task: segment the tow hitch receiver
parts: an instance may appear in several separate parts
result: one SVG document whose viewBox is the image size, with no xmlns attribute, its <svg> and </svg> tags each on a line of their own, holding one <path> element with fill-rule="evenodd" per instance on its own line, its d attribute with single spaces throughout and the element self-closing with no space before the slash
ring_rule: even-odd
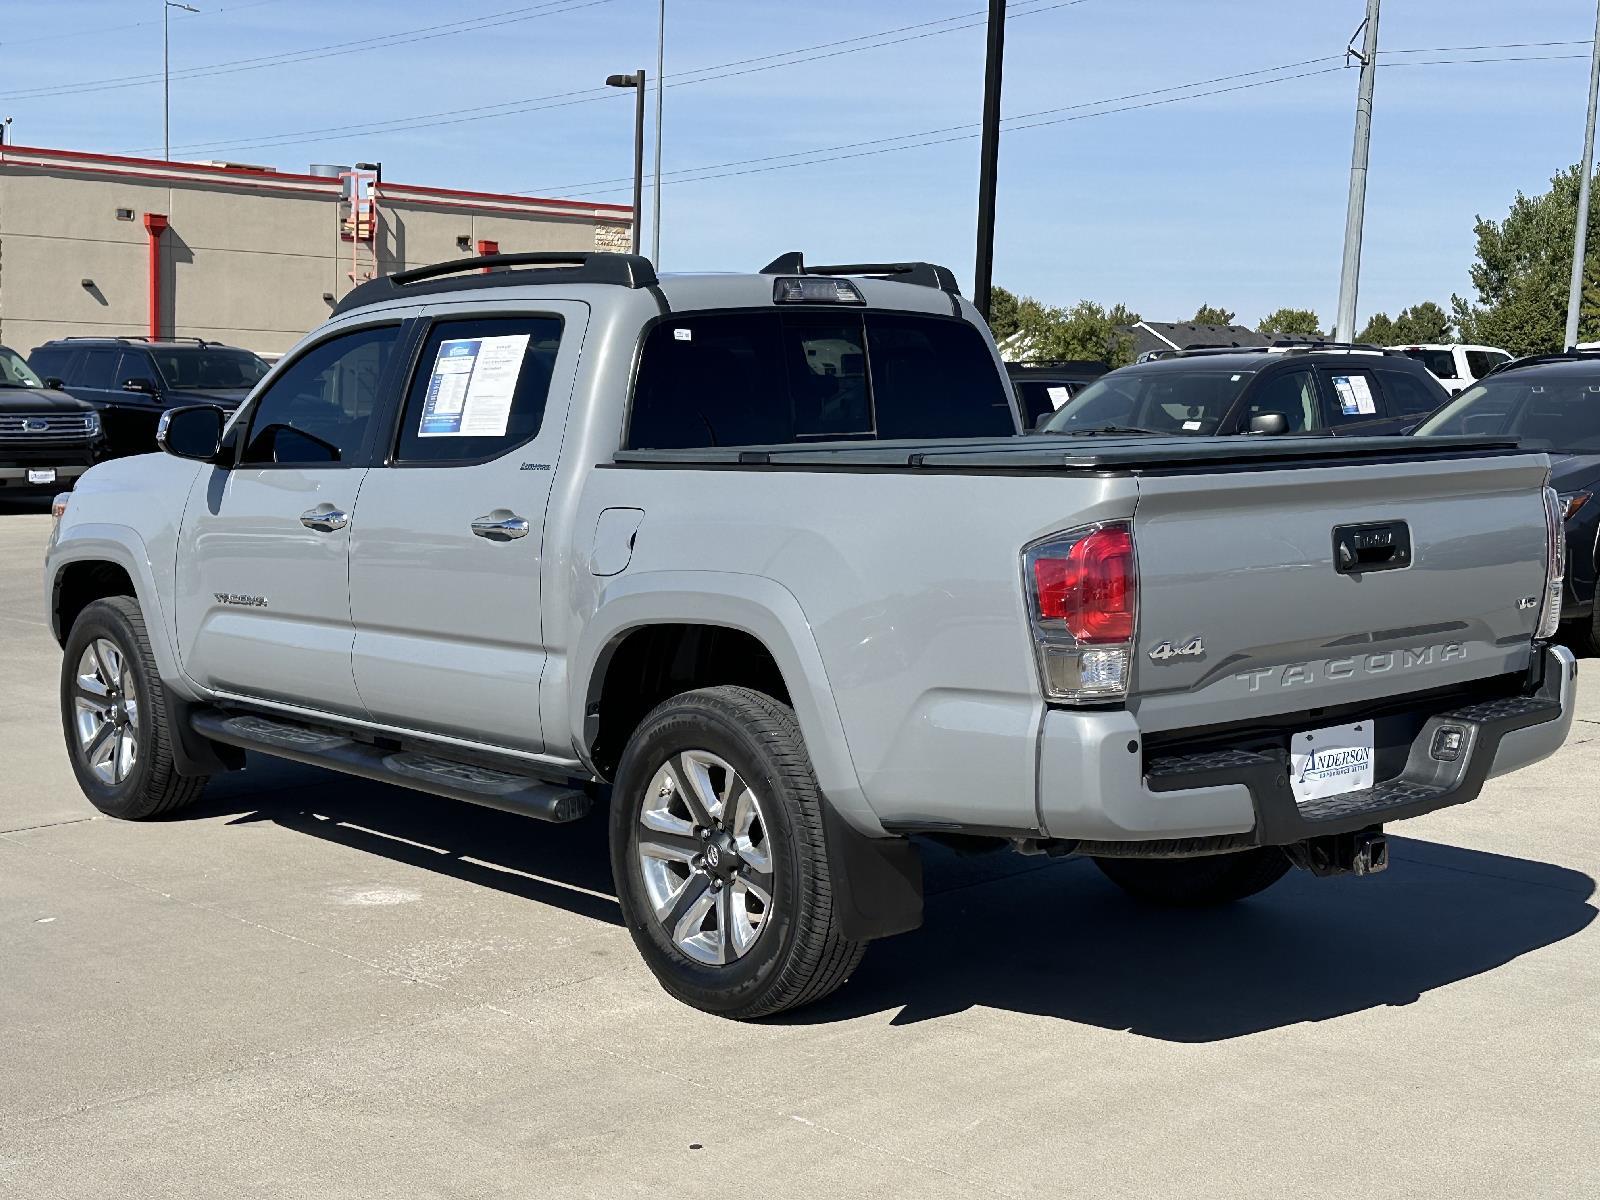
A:
<svg viewBox="0 0 1600 1200">
<path fill-rule="evenodd" d="M 1284 847 L 1286 854 L 1295 865 L 1320 877 L 1348 874 L 1363 876 L 1373 875 L 1386 870 L 1389 864 L 1387 837 L 1381 828 L 1314 838 Z"/>
</svg>

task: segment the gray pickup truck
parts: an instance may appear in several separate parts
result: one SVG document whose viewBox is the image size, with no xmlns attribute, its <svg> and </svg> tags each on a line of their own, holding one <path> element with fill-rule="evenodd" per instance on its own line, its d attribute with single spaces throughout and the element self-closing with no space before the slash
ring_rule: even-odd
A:
<svg viewBox="0 0 1600 1200">
<path fill-rule="evenodd" d="M 636 256 L 529 254 L 443 264 L 365 283 L 278 364 L 234 416 L 201 405 L 167 413 L 157 454 L 97 465 L 60 504 L 45 571 L 49 619 L 65 651 L 60 689 L 66 744 L 83 791 L 103 813 L 136 820 L 172 813 L 255 751 L 562 823 L 607 803 L 616 895 L 638 948 L 669 993 L 708 1012 L 755 1018 L 818 999 L 847 979 L 870 940 L 916 927 L 923 918 L 918 840 L 1088 857 L 1129 892 L 1160 903 L 1213 904 L 1254 894 L 1296 865 L 1322 875 L 1383 869 L 1385 823 L 1474 799 L 1486 780 L 1552 754 L 1572 722 L 1573 656 L 1547 641 L 1560 615 L 1561 534 L 1546 456 L 1486 438 L 1164 438 L 1107 430 L 1024 437 L 993 339 L 946 269 L 922 263 L 810 268 L 794 253 L 753 274 L 660 276 Z"/>
</svg>

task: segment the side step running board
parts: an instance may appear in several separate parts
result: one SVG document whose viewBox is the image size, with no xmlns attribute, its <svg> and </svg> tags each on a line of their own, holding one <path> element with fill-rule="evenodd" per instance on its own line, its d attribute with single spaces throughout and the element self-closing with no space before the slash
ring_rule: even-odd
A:
<svg viewBox="0 0 1600 1200">
<path fill-rule="evenodd" d="M 190 722 L 197 733 L 209 739 L 248 750 L 557 823 L 573 822 L 588 814 L 591 798 L 582 790 L 528 776 L 415 751 L 389 750 L 352 739 L 336 732 L 253 714 L 233 714 L 205 707 L 194 712 Z"/>
</svg>

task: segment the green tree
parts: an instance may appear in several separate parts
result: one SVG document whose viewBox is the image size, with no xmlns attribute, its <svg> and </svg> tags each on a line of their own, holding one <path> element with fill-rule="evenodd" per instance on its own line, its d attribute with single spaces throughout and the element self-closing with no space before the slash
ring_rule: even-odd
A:
<svg viewBox="0 0 1600 1200">
<path fill-rule="evenodd" d="M 1450 317 L 1441 306 L 1431 301 L 1425 301 L 1400 312 L 1394 320 L 1395 341 L 1407 343 L 1437 343 L 1452 341 L 1452 323 Z"/>
<path fill-rule="evenodd" d="M 989 324 L 994 337 L 997 342 L 1003 341 L 1017 331 L 1019 326 L 1018 319 L 1019 299 L 1015 294 L 1000 286 L 992 286 L 991 292 Z"/>
<path fill-rule="evenodd" d="M 1236 315 L 1235 312 L 1206 304 L 1202 304 L 1192 319 L 1192 323 L 1204 325 L 1231 325 Z"/>
<path fill-rule="evenodd" d="M 1310 337 L 1321 336 L 1320 321 L 1316 313 L 1308 309 L 1281 308 L 1262 318 L 1257 327 L 1258 332 L 1268 335 Z"/>
<path fill-rule="evenodd" d="M 1355 341 L 1381 346 L 1386 346 L 1395 344 L 1402 340 L 1396 333 L 1396 321 L 1383 312 L 1379 312 L 1372 315 L 1357 336 Z"/>
<path fill-rule="evenodd" d="M 1579 170 L 1575 165 L 1552 176 L 1550 190 L 1534 197 L 1519 192 L 1502 221 L 1475 218 L 1476 260 L 1469 271 L 1477 302 L 1452 296 L 1453 315 L 1463 340 L 1499 346 L 1519 355 L 1562 349 L 1577 206 Z M 1600 338 L 1600 240 L 1590 236 L 1584 269 L 1584 287 L 1579 317 L 1579 340 Z M 1592 231 L 1600 214 L 1600 188 L 1591 191 L 1588 227 Z"/>
<path fill-rule="evenodd" d="M 1018 304 L 1018 322 L 1022 355 L 1026 360 L 1099 359 L 1114 367 L 1125 365 L 1133 359 L 1133 338 L 1122 327 L 1137 321 L 1138 317 L 1124 306 L 1118 305 L 1109 310 L 1091 301 L 1081 301 L 1066 309 L 1045 305 L 1030 297 L 1023 297 Z"/>
</svg>

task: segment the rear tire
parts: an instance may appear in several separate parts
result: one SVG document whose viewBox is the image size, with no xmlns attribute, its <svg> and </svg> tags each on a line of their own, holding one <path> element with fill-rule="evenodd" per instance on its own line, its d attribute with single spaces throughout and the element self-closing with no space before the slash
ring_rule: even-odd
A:
<svg viewBox="0 0 1600 1200">
<path fill-rule="evenodd" d="M 1203 907 L 1230 903 L 1261 892 L 1281 878 L 1291 866 L 1287 856 L 1276 847 L 1261 847 L 1233 853 L 1178 859 L 1142 859 L 1095 857 L 1096 866 L 1113 882 L 1133 896 L 1152 903 L 1176 907 Z"/>
<path fill-rule="evenodd" d="M 1597 594 L 1593 610 L 1588 618 L 1572 622 L 1569 626 L 1573 648 L 1580 654 L 1586 657 L 1600 657 L 1600 594 Z"/>
<path fill-rule="evenodd" d="M 614 879 L 625 922 L 642 956 L 665 990 L 685 1004 L 725 1018 L 747 1019 L 783 1012 L 820 999 L 845 982 L 864 954 L 865 944 L 845 939 L 840 930 L 818 787 L 793 711 L 765 694 L 744 687 L 720 686 L 681 694 L 656 707 L 641 723 L 623 753 L 613 790 L 610 840 Z"/>
<path fill-rule="evenodd" d="M 202 792 L 208 778 L 179 775 L 169 741 L 166 690 L 158 672 L 139 605 L 130 597 L 116 596 L 95 601 L 86 607 L 74 623 L 65 644 L 60 686 L 63 727 L 72 768 L 85 795 L 100 812 L 124 820 L 145 820 L 169 814 L 193 802 Z"/>
</svg>

